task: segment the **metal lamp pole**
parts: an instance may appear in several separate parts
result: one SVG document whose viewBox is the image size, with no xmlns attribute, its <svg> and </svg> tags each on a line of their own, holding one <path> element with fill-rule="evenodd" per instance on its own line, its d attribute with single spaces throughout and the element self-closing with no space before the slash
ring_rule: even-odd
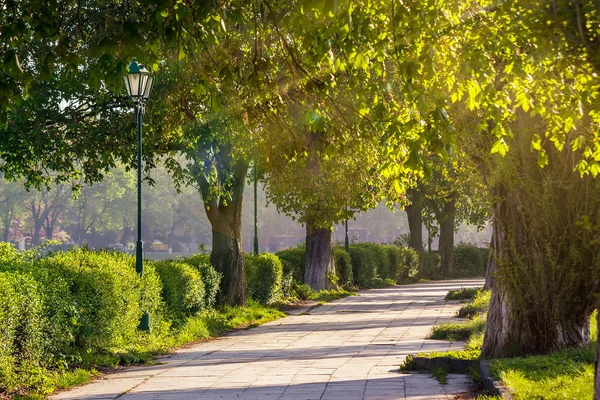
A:
<svg viewBox="0 0 600 400">
<path fill-rule="evenodd" d="M 254 244 L 254 254 L 257 255 L 259 254 L 258 231 L 257 226 L 257 166 L 255 161 L 254 164 Z"/>
<path fill-rule="evenodd" d="M 129 95 L 132 99 L 134 103 L 134 109 L 136 117 L 137 127 L 138 154 L 137 155 L 137 231 L 136 254 L 136 272 L 143 278 L 143 253 L 142 230 L 142 135 L 143 117 L 145 109 L 145 103 L 148 99 L 150 95 L 154 78 L 148 70 L 140 64 L 138 64 L 134 58 L 129 66 L 129 71 L 128 75 L 123 77 L 124 82 Z M 146 331 L 150 331 L 150 316 L 148 311 L 145 311 L 140 320 L 139 329 Z M 142 305 L 144 301 L 144 294 L 142 291 Z"/>
</svg>

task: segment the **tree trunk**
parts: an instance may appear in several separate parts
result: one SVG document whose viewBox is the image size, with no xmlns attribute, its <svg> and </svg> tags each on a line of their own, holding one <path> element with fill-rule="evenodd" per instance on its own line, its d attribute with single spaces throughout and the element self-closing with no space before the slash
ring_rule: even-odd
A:
<svg viewBox="0 0 600 400">
<path fill-rule="evenodd" d="M 600 400 L 600 369 L 599 365 L 600 359 L 600 346 L 597 341 L 596 348 L 595 367 L 594 390 L 594 400 Z M 600 332 L 600 304 L 596 307 L 597 313 L 597 332 Z"/>
<path fill-rule="evenodd" d="M 224 170 L 231 174 L 228 184 L 231 197 L 227 200 L 216 201 L 210 192 L 211 187 L 205 175 L 201 174 L 197 176 L 203 199 L 206 213 L 212 228 L 212 248 L 210 260 L 215 269 L 222 274 L 221 291 L 224 301 L 231 305 L 243 305 L 246 301 L 246 289 L 243 248 L 242 243 L 242 215 L 243 193 L 248 164 L 239 161 L 233 166 L 224 162 Z"/>
<path fill-rule="evenodd" d="M 438 249 L 441 257 L 441 268 L 442 274 L 446 277 L 450 277 L 453 271 L 452 268 L 452 263 L 454 240 L 455 221 L 456 209 L 456 193 L 450 194 L 450 200 L 443 205 L 443 214 L 437 219 L 440 226 L 439 241 Z"/>
<path fill-rule="evenodd" d="M 584 300 L 576 298 L 577 290 L 584 291 L 583 287 L 579 289 L 567 288 L 561 283 L 564 278 L 564 269 L 556 268 L 553 254 L 547 254 L 551 249 L 541 247 L 539 242 L 546 243 L 546 235 L 549 229 L 527 226 L 532 220 L 527 220 L 522 213 L 531 210 L 523 207 L 519 199 L 505 197 L 494 207 L 492 255 L 495 261 L 491 263 L 488 272 L 488 285 L 492 291 L 482 349 L 482 356 L 491 358 L 531 354 L 542 354 L 566 348 L 580 347 L 588 344 L 590 340 L 589 317 L 590 311 Z M 556 245 L 564 245 L 564 239 L 552 237 Z M 568 257 L 557 262 L 571 262 Z M 556 248 L 557 254 L 565 255 L 560 250 Z M 574 281 L 574 285 L 586 283 Z M 543 219 L 544 210 L 539 210 L 541 214 Z M 541 239 L 536 235 L 543 235 Z"/>
<path fill-rule="evenodd" d="M 41 244 L 41 235 L 42 225 L 36 221 L 34 223 L 34 228 L 32 236 L 32 242 L 33 246 L 37 246 Z"/>
<path fill-rule="evenodd" d="M 307 221 L 306 228 L 306 246 L 305 269 L 305 283 L 313 289 L 317 291 L 327 289 L 332 289 L 335 285 L 329 280 L 328 276 L 334 273 L 334 252 L 332 230 L 328 228 L 316 228 L 313 223 Z"/>
<path fill-rule="evenodd" d="M 422 194 L 416 190 L 409 190 L 408 194 L 411 204 L 405 208 L 407 214 L 410 234 L 410 247 L 417 251 L 421 255 L 424 251 L 422 233 Z"/>
<path fill-rule="evenodd" d="M 245 280 L 244 257 L 242 246 L 242 229 L 241 210 L 242 198 L 232 202 L 225 207 L 219 207 L 219 216 L 210 218 L 212 229 L 212 249 L 210 259 L 212 264 L 218 272 L 222 273 L 221 290 L 225 302 L 231 305 L 243 305 L 246 301 L 246 295 L 245 290 L 246 284 Z"/>
<path fill-rule="evenodd" d="M 492 282 L 494 278 L 494 274 L 497 268 L 496 259 L 494 255 L 494 249 L 496 248 L 495 241 L 495 235 L 493 231 L 492 234 L 488 258 L 486 272 L 486 277 L 484 286 L 484 290 L 492 290 Z"/>
</svg>

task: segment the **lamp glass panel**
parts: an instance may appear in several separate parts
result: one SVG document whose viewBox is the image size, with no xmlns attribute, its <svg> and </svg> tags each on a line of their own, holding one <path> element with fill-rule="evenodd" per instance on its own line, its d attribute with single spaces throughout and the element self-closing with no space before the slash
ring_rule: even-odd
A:
<svg viewBox="0 0 600 400">
<path fill-rule="evenodd" d="M 153 75 L 149 75 L 147 80 L 146 85 L 143 96 L 144 100 L 147 100 L 149 97 L 151 93 L 154 77 Z"/>
<path fill-rule="evenodd" d="M 139 86 L 138 97 L 143 97 L 144 92 L 146 84 L 147 79 L 147 75 L 142 73 L 140 76 Z"/>
<path fill-rule="evenodd" d="M 134 98 L 139 96 L 139 92 L 140 74 L 135 73 L 133 74 L 129 74 L 128 76 L 130 92 L 130 96 Z"/>
</svg>

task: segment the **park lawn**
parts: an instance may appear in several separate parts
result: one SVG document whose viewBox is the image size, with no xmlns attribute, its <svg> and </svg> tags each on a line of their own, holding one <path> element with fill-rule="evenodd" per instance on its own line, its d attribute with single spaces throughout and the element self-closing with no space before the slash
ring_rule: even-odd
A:
<svg viewBox="0 0 600 400">
<path fill-rule="evenodd" d="M 493 360 L 490 365 L 491 373 L 505 385 L 511 392 L 515 400 L 524 399 L 589 399 L 593 398 L 594 366 L 595 352 L 597 341 L 597 327 L 596 323 L 597 313 L 593 312 L 590 323 L 592 341 L 589 346 L 583 349 L 576 349 L 559 351 L 546 355 L 497 359 Z M 434 328 L 431 337 L 438 339 L 456 340 L 458 338 L 467 339 L 466 349 L 447 352 L 433 352 L 417 354 L 423 357 L 446 357 L 469 360 L 476 360 L 480 358 L 481 347 L 483 343 L 483 332 L 485 325 L 485 312 L 489 303 L 490 293 L 481 291 L 475 297 L 472 301 L 461 308 L 475 311 L 475 316 L 471 320 L 461 323 L 448 323 L 440 325 Z"/>
</svg>

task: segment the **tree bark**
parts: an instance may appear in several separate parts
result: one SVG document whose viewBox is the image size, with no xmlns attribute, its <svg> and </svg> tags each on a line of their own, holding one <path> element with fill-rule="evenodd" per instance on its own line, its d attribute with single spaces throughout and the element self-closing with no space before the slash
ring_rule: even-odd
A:
<svg viewBox="0 0 600 400">
<path fill-rule="evenodd" d="M 242 199 L 240 196 L 239 200 L 233 201 L 226 206 L 219 207 L 218 211 L 218 215 L 214 215 L 209 219 L 212 226 L 212 249 L 210 259 L 212 264 L 218 272 L 222 273 L 221 287 L 221 291 L 227 304 L 234 305 L 242 305 L 246 303 L 244 257 L 242 243 Z"/>
<path fill-rule="evenodd" d="M 218 197 L 211 193 L 212 186 L 208 181 L 205 174 L 198 168 L 196 175 L 208 219 L 211 224 L 213 236 L 212 240 L 211 263 L 216 270 L 222 274 L 222 278 L 220 286 L 223 300 L 230 305 L 243 305 L 246 301 L 246 289 L 244 259 L 242 243 L 242 210 L 244 185 L 249 164 L 238 160 L 234 165 L 231 156 L 231 149 L 223 148 L 217 161 L 220 179 L 228 189 L 229 194 L 228 198 Z"/>
<path fill-rule="evenodd" d="M 600 361 L 600 346 L 597 341 L 596 348 L 595 367 L 594 390 L 594 400 L 600 400 L 600 369 L 599 365 Z M 596 307 L 597 313 L 597 332 L 600 332 L 600 304 Z"/>
<path fill-rule="evenodd" d="M 317 291 L 327 289 L 331 289 L 335 286 L 328 278 L 329 275 L 334 273 L 334 251 L 332 230 L 328 228 L 316 228 L 312 222 L 307 222 L 306 227 L 306 246 L 305 269 L 305 283 L 313 289 Z"/>
<path fill-rule="evenodd" d="M 439 244 L 438 248 L 441 258 L 441 270 L 445 277 L 450 277 L 453 271 L 452 268 L 452 262 L 454 242 L 455 219 L 456 211 L 456 193 L 452 193 L 449 198 L 449 201 L 445 202 L 443 208 L 443 214 L 437 218 L 440 227 L 439 238 Z"/>
<path fill-rule="evenodd" d="M 409 190 L 408 195 L 411 204 L 405 208 L 407 214 L 410 234 L 410 247 L 417 251 L 421 255 L 424 251 L 423 245 L 422 230 L 422 194 L 416 190 Z"/>
<path fill-rule="evenodd" d="M 553 266 L 553 256 L 547 254 L 548 249 L 540 246 L 540 242 L 547 244 L 546 231 L 538 227 L 534 229 L 526 224 L 532 222 L 521 213 L 526 209 L 518 199 L 506 196 L 495 205 L 493 219 L 493 259 L 488 268 L 488 285 L 492 291 L 482 349 L 482 356 L 491 358 L 531 354 L 542 354 L 566 348 L 582 347 L 590 342 L 589 316 L 591 311 L 583 299 L 575 299 L 577 291 L 585 291 L 583 287 L 579 289 L 568 288 L 564 295 L 558 295 L 563 288 L 560 282 L 564 277 L 563 272 Z M 552 237 L 559 244 L 564 244 L 563 240 Z M 571 298 L 565 298 L 566 293 L 572 293 Z M 586 284 L 581 280 L 573 285 Z M 558 262 L 569 262 L 569 257 Z"/>
</svg>

